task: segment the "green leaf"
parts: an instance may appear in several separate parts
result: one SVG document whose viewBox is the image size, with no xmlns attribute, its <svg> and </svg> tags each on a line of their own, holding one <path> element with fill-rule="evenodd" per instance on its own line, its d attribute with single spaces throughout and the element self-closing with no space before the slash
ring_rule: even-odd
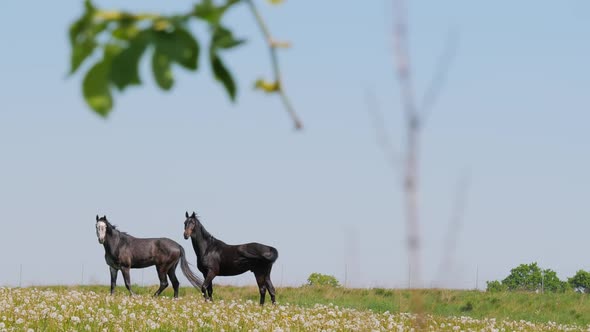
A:
<svg viewBox="0 0 590 332">
<path fill-rule="evenodd" d="M 215 78 L 222 83 L 226 90 L 231 100 L 235 102 L 236 92 L 236 87 L 235 83 L 231 74 L 224 64 L 220 57 L 215 53 L 211 52 L 210 57 L 211 65 L 213 73 Z"/>
<path fill-rule="evenodd" d="M 214 29 L 209 47 L 209 56 L 212 69 L 215 79 L 222 83 L 226 90 L 231 100 L 234 101 L 236 96 L 236 85 L 231 74 L 219 56 L 217 52 L 220 49 L 226 49 L 237 46 L 243 42 L 243 40 L 238 40 L 233 37 L 233 33 L 220 25 L 216 25 Z"/>
<path fill-rule="evenodd" d="M 136 25 L 132 24 L 121 24 L 121 25 L 112 31 L 112 36 L 119 39 L 124 40 L 129 40 L 135 38 L 140 32 L 140 30 Z"/>
<path fill-rule="evenodd" d="M 195 16 L 204 20 L 212 24 L 219 22 L 220 14 L 218 9 L 215 5 L 212 0 L 204 0 L 199 3 L 195 5 L 194 12 Z"/>
<path fill-rule="evenodd" d="M 98 114 L 103 117 L 107 116 L 111 110 L 113 105 L 113 101 L 109 86 L 108 78 L 109 76 L 110 66 L 107 59 L 95 64 L 87 73 L 83 81 L 83 95 L 88 105 Z"/>
<path fill-rule="evenodd" d="M 198 60 L 200 49 L 197 40 L 185 28 L 177 27 L 172 32 L 160 31 L 155 31 L 156 41 L 156 48 L 159 53 L 167 56 L 172 61 L 190 70 L 196 70 L 198 66 Z"/>
<path fill-rule="evenodd" d="M 90 1 L 86 0 L 85 3 L 85 11 L 78 20 L 77 20 L 71 25 L 69 29 L 69 34 L 70 42 L 72 45 L 76 43 L 76 39 L 81 32 L 85 30 L 93 24 L 92 19 L 94 14 L 96 10 L 94 6 L 92 5 Z"/>
<path fill-rule="evenodd" d="M 153 72 L 156 82 L 161 89 L 166 90 L 170 90 L 173 85 L 174 80 L 171 68 L 171 61 L 170 57 L 166 54 L 161 52 L 160 48 L 156 48 L 153 54 L 152 59 L 152 68 Z"/>
<path fill-rule="evenodd" d="M 76 21 L 72 23 L 69 29 L 69 38 L 72 49 L 71 57 L 70 74 L 74 73 L 79 67 L 93 52 L 97 45 L 95 38 L 99 34 L 106 28 L 106 22 L 96 24 L 93 20 L 93 17 L 96 9 L 89 0 L 85 1 L 85 2 L 85 12 Z"/>
<path fill-rule="evenodd" d="M 106 29 L 107 25 L 105 22 L 97 24 L 92 24 L 91 18 L 86 18 L 73 23 L 70 29 L 70 40 L 72 48 L 71 59 L 71 65 L 70 74 L 74 73 L 79 67 L 94 51 L 97 45 L 95 40 L 97 36 Z"/>
<path fill-rule="evenodd" d="M 110 61 L 120 53 L 123 49 L 119 44 L 109 43 L 104 46 L 104 57 L 105 61 L 109 62 L 109 66 L 110 65 Z"/>
<path fill-rule="evenodd" d="M 231 31 L 226 28 L 222 26 L 217 26 L 213 33 L 211 45 L 210 47 L 214 49 L 220 48 L 225 49 L 229 49 L 238 46 L 246 41 L 242 39 L 236 39 L 233 35 L 232 31 Z"/>
<path fill-rule="evenodd" d="M 76 44 L 72 47 L 71 59 L 71 63 L 70 74 L 73 74 L 80 66 L 94 51 L 97 45 L 94 40 L 88 40 L 82 43 Z"/>
<path fill-rule="evenodd" d="M 110 79 L 119 90 L 123 91 L 128 85 L 137 85 L 141 84 L 138 67 L 141 58 L 147 46 L 148 42 L 147 32 L 143 32 L 130 41 L 129 46 L 120 52 L 113 58 L 110 73 Z"/>
<path fill-rule="evenodd" d="M 193 13 L 197 17 L 208 22 L 210 25 L 215 26 L 219 24 L 224 13 L 232 6 L 240 2 L 240 0 L 227 0 L 225 4 L 220 6 L 216 6 L 212 0 L 203 0 L 195 6 Z"/>
<path fill-rule="evenodd" d="M 77 20 L 73 23 L 71 25 L 69 29 L 69 37 L 70 43 L 73 47 L 75 45 L 78 37 L 84 29 L 85 30 L 91 23 L 91 17 L 87 15 L 83 15 Z"/>
<path fill-rule="evenodd" d="M 86 12 L 91 13 L 95 12 L 96 10 L 95 6 L 94 6 L 90 0 L 85 0 L 84 3 L 86 11 Z"/>
</svg>

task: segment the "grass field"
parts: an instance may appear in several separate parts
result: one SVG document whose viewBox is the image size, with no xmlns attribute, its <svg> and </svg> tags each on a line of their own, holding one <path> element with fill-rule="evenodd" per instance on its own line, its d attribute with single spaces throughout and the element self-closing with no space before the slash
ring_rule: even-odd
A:
<svg viewBox="0 0 590 332">
<path fill-rule="evenodd" d="M 258 306 L 258 290 L 254 287 L 216 286 L 213 303 L 206 303 L 194 288 L 182 288 L 179 301 L 171 299 L 172 291 L 167 289 L 162 298 L 154 299 L 150 296 L 156 287 L 133 287 L 139 296 L 128 297 L 125 288 L 119 287 L 115 297 L 108 296 L 108 286 L 88 286 L 72 287 L 54 286 L 29 288 L 0 288 L 0 331 L 63 331 L 78 330 L 101 331 L 129 331 L 133 330 L 182 331 L 231 331 L 332 330 L 336 331 L 357 330 L 409 330 L 413 325 L 415 316 L 409 313 L 412 292 L 407 290 L 323 288 L 312 287 L 282 288 L 277 290 L 278 306 L 267 305 L 263 309 Z M 470 331 L 509 331 L 514 330 L 537 331 L 590 331 L 590 299 L 587 295 L 574 293 L 560 294 L 501 293 L 492 294 L 475 291 L 441 290 L 420 290 L 426 315 L 423 324 L 426 330 Z"/>
</svg>

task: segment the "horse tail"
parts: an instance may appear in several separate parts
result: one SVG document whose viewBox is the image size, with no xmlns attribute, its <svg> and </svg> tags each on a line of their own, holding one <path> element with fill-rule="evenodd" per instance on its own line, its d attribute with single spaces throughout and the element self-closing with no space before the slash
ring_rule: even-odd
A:
<svg viewBox="0 0 590 332">
<path fill-rule="evenodd" d="M 278 251 L 273 247 L 257 243 L 250 243 L 239 246 L 239 254 L 244 258 L 248 260 L 255 261 L 259 263 L 266 264 L 273 264 L 277 260 L 278 256 Z"/>
<path fill-rule="evenodd" d="M 264 253 L 263 256 L 265 259 L 269 261 L 269 263 L 273 264 L 277 259 L 278 257 L 278 252 L 276 248 L 272 247 L 269 246 L 269 250 Z"/>
<path fill-rule="evenodd" d="M 181 269 L 182 271 L 185 276 L 189 281 L 195 288 L 200 289 L 203 284 L 203 280 L 196 275 L 190 268 L 188 262 L 187 263 L 185 252 L 182 246 L 180 246 L 181 256 L 180 255 Z"/>
</svg>

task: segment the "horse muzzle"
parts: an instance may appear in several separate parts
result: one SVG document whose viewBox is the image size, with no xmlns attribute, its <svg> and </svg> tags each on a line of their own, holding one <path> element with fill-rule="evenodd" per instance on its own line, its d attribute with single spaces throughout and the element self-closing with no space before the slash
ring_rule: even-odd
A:
<svg viewBox="0 0 590 332">
<path fill-rule="evenodd" d="M 106 239 L 101 239 L 99 238 L 98 240 L 99 244 L 104 244 L 105 240 Z"/>
</svg>

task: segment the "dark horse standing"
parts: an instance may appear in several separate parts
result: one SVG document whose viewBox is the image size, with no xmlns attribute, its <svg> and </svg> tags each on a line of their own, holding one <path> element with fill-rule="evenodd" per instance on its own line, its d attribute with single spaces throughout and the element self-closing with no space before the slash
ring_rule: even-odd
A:
<svg viewBox="0 0 590 332">
<path fill-rule="evenodd" d="M 275 290 L 270 278 L 272 266 L 278 257 L 278 251 L 273 247 L 257 243 L 251 243 L 236 245 L 229 245 L 211 235 L 203 226 L 194 212 L 190 215 L 186 212 L 186 219 L 184 225 L 184 239 L 191 238 L 193 247 L 197 257 L 197 266 L 205 278 L 201 290 L 206 299 L 211 299 L 213 291 L 212 280 L 217 276 L 232 276 L 241 274 L 248 271 L 252 271 L 256 278 L 260 293 L 260 304 L 263 305 L 265 300 L 266 290 L 269 291 L 272 303 L 275 304 Z"/>
<path fill-rule="evenodd" d="M 99 243 L 104 245 L 106 262 L 110 266 L 111 284 L 110 291 L 112 295 L 115 289 L 118 270 L 121 270 L 126 287 L 131 295 L 130 268 L 143 268 L 155 265 L 160 282 L 160 286 L 153 296 L 158 296 L 168 285 L 167 276 L 169 277 L 174 289 L 174 298 L 178 297 L 179 282 L 176 276 L 175 271 L 179 262 L 183 273 L 192 285 L 198 289 L 202 286 L 202 280 L 190 270 L 183 247 L 173 240 L 166 238 L 136 238 L 126 233 L 119 231 L 114 225 L 110 224 L 105 216 L 100 218 L 96 215 L 96 230 Z"/>
</svg>

